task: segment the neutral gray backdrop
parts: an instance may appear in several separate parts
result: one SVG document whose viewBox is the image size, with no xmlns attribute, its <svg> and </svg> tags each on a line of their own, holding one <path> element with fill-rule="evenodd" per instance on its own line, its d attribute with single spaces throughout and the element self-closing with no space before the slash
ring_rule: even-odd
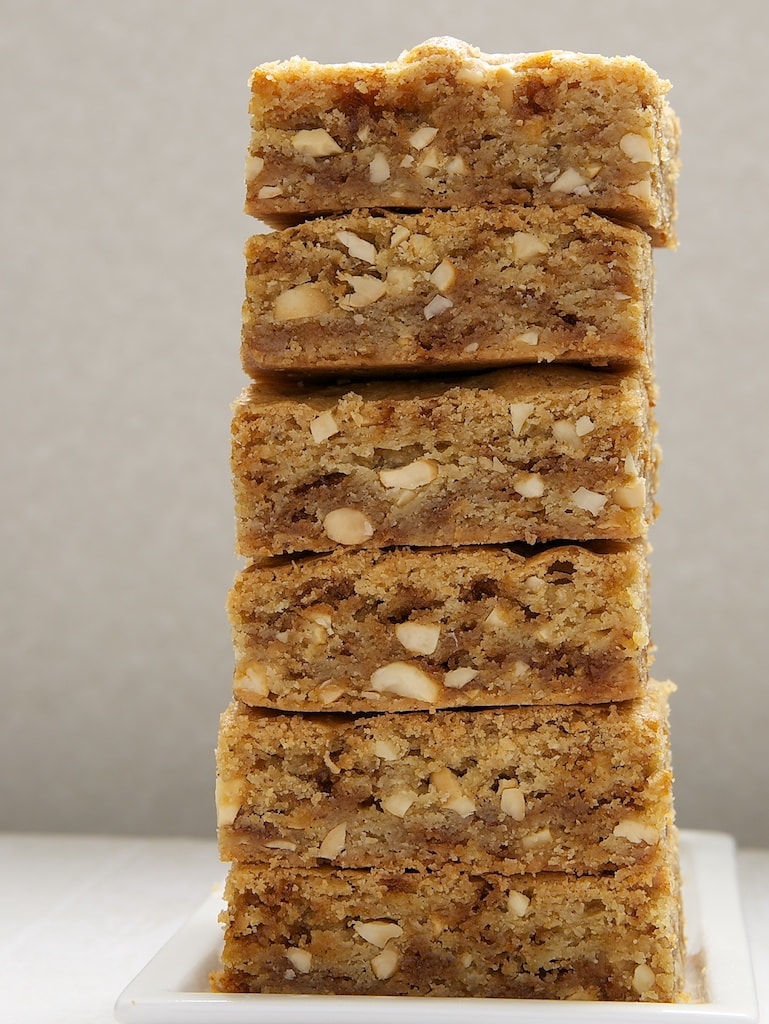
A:
<svg viewBox="0 0 769 1024">
<path fill-rule="evenodd" d="M 673 734 L 679 820 L 683 825 L 732 831 L 742 844 L 769 846 L 769 703 L 766 674 L 769 597 L 767 546 L 769 165 L 766 3 L 738 2 L 487 2 L 251 2 L 50 1 L 0 4 L 1 231 L 0 446 L 3 515 L 0 536 L 0 829 L 213 835 L 213 752 L 219 714 L 227 703 L 231 677 L 230 641 L 222 604 L 236 564 L 228 463 L 229 403 L 243 385 L 238 356 L 243 241 L 256 225 L 242 214 L 242 165 L 248 131 L 246 78 L 254 64 L 299 53 L 323 61 L 386 60 L 431 35 L 454 34 L 494 53 L 557 48 L 639 55 L 675 84 L 670 97 L 684 124 L 678 252 L 659 252 L 656 310 L 663 514 L 653 531 L 653 623 L 659 676 L 675 678 Z"/>
</svg>

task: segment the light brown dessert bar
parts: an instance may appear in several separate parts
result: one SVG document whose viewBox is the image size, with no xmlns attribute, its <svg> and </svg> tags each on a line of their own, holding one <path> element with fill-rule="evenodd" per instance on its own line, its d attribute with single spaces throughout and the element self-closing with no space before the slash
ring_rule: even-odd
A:
<svg viewBox="0 0 769 1024">
<path fill-rule="evenodd" d="M 234 702 L 222 717 L 217 756 L 217 803 L 220 847 L 222 858 L 308 868 L 327 861 L 344 868 L 434 869 L 453 861 L 478 870 L 507 873 L 561 870 L 576 873 L 599 873 L 649 859 L 672 825 L 673 813 L 668 718 L 669 684 L 651 683 L 643 698 L 614 704 L 525 707 L 361 715 L 279 713 Z"/>
<path fill-rule="evenodd" d="M 365 871 L 273 869 L 237 864 L 231 870 L 225 891 L 228 907 L 221 917 L 226 927 L 222 969 L 211 976 L 214 990 L 236 992 L 493 997 L 672 1002 L 682 999 L 684 953 L 676 844 L 672 836 L 649 863 L 602 877 L 551 874 L 507 876 L 448 865 L 435 872 L 406 873 L 388 868 Z"/>
<path fill-rule="evenodd" d="M 406 215 L 382 211 L 358 211 L 342 217 L 320 218 L 283 231 L 253 236 L 246 245 L 246 300 L 243 308 L 242 363 L 247 374 L 278 370 L 299 374 L 384 371 L 393 369 L 450 370 L 555 361 L 617 367 L 641 367 L 649 378 L 652 355 L 651 309 L 653 285 L 652 255 L 648 237 L 636 228 L 618 225 L 577 205 L 563 208 L 514 206 L 507 208 L 473 208 Z"/>
<path fill-rule="evenodd" d="M 643 383 L 633 375 L 543 366 L 517 368 L 464 378 L 378 381 L 308 389 L 281 378 L 248 387 L 235 404 L 232 426 L 232 462 L 239 553 L 249 557 L 300 551 L 329 551 L 341 546 L 430 546 L 565 540 L 624 540 L 643 537 L 654 514 L 656 452 L 647 394 Z"/>
<path fill-rule="evenodd" d="M 645 543 L 605 543 L 592 546 L 556 545 L 542 549 L 522 546 L 337 551 L 324 556 L 281 557 L 251 564 L 236 577 L 227 602 L 236 658 L 233 695 L 246 703 L 286 710 L 400 711 L 412 709 L 554 703 L 591 703 L 639 697 L 648 677 L 648 566 Z"/>
<path fill-rule="evenodd" d="M 246 211 L 274 225 L 316 214 L 365 207 L 426 208 L 516 203 L 532 198 L 557 206 L 574 201 L 645 227 L 658 245 L 674 246 L 675 184 L 678 173 L 678 123 L 665 98 L 669 85 L 636 57 L 607 57 L 559 51 L 530 54 L 488 55 L 456 39 L 430 39 L 390 63 L 323 66 L 298 57 L 257 67 L 251 78 L 251 139 L 246 164 Z"/>
</svg>

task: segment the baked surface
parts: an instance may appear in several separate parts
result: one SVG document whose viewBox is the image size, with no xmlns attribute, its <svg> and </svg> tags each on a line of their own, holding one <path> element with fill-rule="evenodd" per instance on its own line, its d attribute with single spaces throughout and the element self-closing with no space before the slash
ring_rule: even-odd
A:
<svg viewBox="0 0 769 1024">
<path fill-rule="evenodd" d="M 344 549 L 324 556 L 282 557 L 253 563 L 237 575 L 227 603 L 235 653 L 234 696 L 249 704 L 293 711 L 383 711 L 518 704 L 590 703 L 639 697 L 648 677 L 648 566 L 645 543 L 605 543 L 592 546 L 556 545 L 547 548 L 471 547 L 452 549 Z"/>
<path fill-rule="evenodd" d="M 647 393 L 643 382 L 634 375 L 542 366 L 513 368 L 473 377 L 381 381 L 309 388 L 275 379 L 248 387 L 233 407 L 232 458 L 238 552 L 248 557 L 303 551 L 325 552 L 341 546 L 431 546 L 567 540 L 627 540 L 644 536 L 653 517 L 657 454 Z"/>
<path fill-rule="evenodd" d="M 669 685 L 651 682 L 644 698 L 615 704 L 526 707 L 357 715 L 278 713 L 233 702 L 222 718 L 217 757 L 219 839 L 222 858 L 309 868 L 329 861 L 340 867 L 436 868 L 453 861 L 478 870 L 506 873 L 549 870 L 595 874 L 648 859 L 671 828 L 673 811 L 668 718 Z"/>
<path fill-rule="evenodd" d="M 322 65 L 299 58 L 262 65 L 252 73 L 250 112 L 252 132 L 246 166 L 246 211 L 275 226 L 313 214 L 367 207 L 430 208 L 523 202 L 533 198 L 555 206 L 576 201 L 646 228 L 658 245 L 674 245 L 675 185 L 678 172 L 678 123 L 665 97 L 670 86 L 638 59 L 553 51 L 533 54 L 487 55 L 457 39 L 431 39 L 387 64 Z"/>
<path fill-rule="evenodd" d="M 246 243 L 246 297 L 243 309 L 242 360 L 244 370 L 253 377 L 268 369 L 298 374 L 475 369 L 515 363 L 563 362 L 627 368 L 638 367 L 651 379 L 652 255 L 648 237 L 636 228 L 618 225 L 578 205 L 562 208 L 513 206 L 435 211 L 408 215 L 378 210 L 313 220 L 280 232 L 256 235 Z"/>
<path fill-rule="evenodd" d="M 600 877 L 551 874 L 510 876 L 477 873 L 450 864 L 433 873 L 380 869 L 369 871 L 271 869 L 234 864 L 226 886 L 225 938 L 222 969 L 212 977 L 213 988 L 222 991 L 579 999 L 677 1001 L 683 989 L 683 948 L 676 844 L 673 836 L 648 863 Z"/>
</svg>

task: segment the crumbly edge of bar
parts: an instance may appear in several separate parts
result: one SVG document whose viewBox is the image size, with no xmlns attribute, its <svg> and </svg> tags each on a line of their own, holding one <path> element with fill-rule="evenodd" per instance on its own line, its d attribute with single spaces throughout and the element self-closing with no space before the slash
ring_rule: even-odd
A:
<svg viewBox="0 0 769 1024">
<path fill-rule="evenodd" d="M 567 540 L 628 540 L 644 536 L 657 510 L 654 504 L 658 452 L 653 441 L 656 430 L 644 385 L 637 376 L 555 367 L 520 367 L 469 378 L 375 381 L 346 386 L 306 389 L 275 379 L 248 387 L 234 407 L 232 457 L 239 554 L 251 557 L 294 551 L 327 551 L 342 546 L 427 546 Z"/>
<path fill-rule="evenodd" d="M 343 371 L 371 372 L 415 366 L 432 370 L 529 362 L 577 362 L 616 367 L 638 366 L 651 378 L 651 312 L 653 269 L 648 238 L 636 229 L 614 225 L 579 205 L 559 211 L 543 206 L 441 211 L 408 215 L 378 211 L 358 211 L 342 217 L 323 218 L 280 232 L 253 236 L 246 245 L 246 298 L 243 309 L 242 360 L 245 371 L 253 376 L 270 369 L 316 374 Z"/>
<path fill-rule="evenodd" d="M 580 199 L 591 206 L 642 223 L 659 245 L 674 245 L 675 181 L 678 171 L 677 122 L 664 96 L 670 86 L 639 60 L 551 52 L 490 61 L 469 47 L 428 42 L 398 62 L 377 66 L 324 66 L 299 59 L 255 69 L 251 83 L 252 138 L 247 166 L 247 211 L 280 226 L 289 217 L 368 205 L 407 207 L 474 205 L 489 199 L 498 202 L 525 201 L 525 194 L 556 204 Z M 462 125 L 482 124 L 483 132 L 462 135 Z"/>
<path fill-rule="evenodd" d="M 217 753 L 217 812 L 223 858 L 307 866 L 329 861 L 343 867 L 438 865 L 452 860 L 488 871 L 496 863 L 503 872 L 558 870 L 592 874 L 650 858 L 674 822 L 668 715 L 669 684 L 651 683 L 645 697 L 623 704 L 355 715 L 278 713 L 234 703 L 223 716 Z"/>
<path fill-rule="evenodd" d="M 651 863 L 597 878 L 554 874 L 503 876 L 450 866 L 434 872 L 316 870 L 305 872 L 234 865 L 226 887 L 227 910 L 221 915 L 226 928 L 222 970 L 211 977 L 215 990 L 234 991 L 400 995 L 427 995 L 634 1000 L 672 1002 L 684 998 L 682 914 L 675 834 Z"/>
<path fill-rule="evenodd" d="M 557 545 L 544 549 L 502 548 L 351 550 L 322 556 L 282 557 L 252 564 L 239 573 L 226 601 L 235 652 L 234 695 L 245 703 L 288 710 L 388 711 L 438 707 L 541 703 L 589 703 L 638 697 L 646 683 L 649 663 L 647 546 L 640 543 L 597 546 Z"/>
</svg>

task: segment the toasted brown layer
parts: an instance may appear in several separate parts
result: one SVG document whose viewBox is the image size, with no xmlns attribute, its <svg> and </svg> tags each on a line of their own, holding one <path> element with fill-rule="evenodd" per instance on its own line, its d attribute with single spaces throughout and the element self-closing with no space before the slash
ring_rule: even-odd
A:
<svg viewBox="0 0 769 1024">
<path fill-rule="evenodd" d="M 572 545 L 424 549 L 342 550 L 323 556 L 281 557 L 253 563 L 238 575 L 227 601 L 236 657 L 234 695 L 246 703 L 288 710 L 392 711 L 436 707 L 558 703 L 591 703 L 639 697 L 648 675 L 648 568 L 645 543 L 604 543 L 591 547 Z"/>
<path fill-rule="evenodd" d="M 557 206 L 577 200 L 592 208 L 642 225 L 658 245 L 674 245 L 675 185 L 678 173 L 678 123 L 665 98 L 669 85 L 640 60 L 555 51 L 530 54 L 488 55 L 455 39 L 430 39 L 392 62 L 378 65 L 322 65 L 299 58 L 262 65 L 252 73 L 250 111 L 252 132 L 246 166 L 246 211 L 274 225 L 316 214 L 364 207 L 433 208 L 522 202 L 532 198 Z"/>
<path fill-rule="evenodd" d="M 646 389 L 637 376 L 545 366 L 516 368 L 473 377 L 449 379 L 394 380 L 312 388 L 276 381 L 248 387 L 234 406 L 232 460 L 239 553 L 249 557 L 300 551 L 328 551 L 340 547 L 431 546 L 567 540 L 626 540 L 644 537 L 654 514 L 653 495 L 656 479 L 654 429 Z"/>
<path fill-rule="evenodd" d="M 461 209 L 413 214 L 360 211 L 344 216 L 317 219 L 281 232 L 253 236 L 247 244 L 246 300 L 243 309 L 242 358 L 245 371 L 254 377 L 264 370 L 290 371 L 297 374 L 410 370 L 469 370 L 516 363 L 561 362 L 640 369 L 651 379 L 652 258 L 648 237 L 639 230 L 615 224 L 577 205 L 559 209 L 541 206 Z"/>
<path fill-rule="evenodd" d="M 506 876 L 448 865 L 435 872 L 304 870 L 262 868 L 239 864 L 232 867 L 226 889 L 224 968 L 211 977 L 214 990 L 237 992 L 498 997 L 673 1002 L 681 997 L 683 985 L 683 949 L 677 853 L 673 836 L 647 864 L 600 877 L 551 874 Z"/>
<path fill-rule="evenodd" d="M 223 716 L 217 753 L 219 832 L 222 858 L 308 867 L 328 860 L 341 867 L 437 868 L 450 862 L 506 873 L 549 870 L 596 874 L 648 859 L 672 826 L 672 782 L 668 728 L 668 684 L 651 683 L 644 698 L 615 704 L 529 707 L 364 715 L 275 713 L 234 703 Z"/>
</svg>

